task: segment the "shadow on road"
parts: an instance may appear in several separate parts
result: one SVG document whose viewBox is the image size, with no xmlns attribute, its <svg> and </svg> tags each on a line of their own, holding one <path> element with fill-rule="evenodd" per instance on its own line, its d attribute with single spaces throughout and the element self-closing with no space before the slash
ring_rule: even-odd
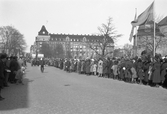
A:
<svg viewBox="0 0 167 114">
<path fill-rule="evenodd" d="M 11 87 L 5 87 L 2 91 L 2 96 L 6 99 L 2 101 L 0 101 L 0 109 L 1 111 L 10 110 L 14 110 L 20 108 L 26 108 L 30 105 L 27 104 L 29 104 L 28 97 L 29 99 L 28 95 L 29 91 L 28 93 L 28 86 L 29 82 L 33 82 L 32 81 L 26 78 L 24 78 L 23 81 L 24 85 L 18 84 L 20 85 L 12 84 L 8 85 Z"/>
</svg>

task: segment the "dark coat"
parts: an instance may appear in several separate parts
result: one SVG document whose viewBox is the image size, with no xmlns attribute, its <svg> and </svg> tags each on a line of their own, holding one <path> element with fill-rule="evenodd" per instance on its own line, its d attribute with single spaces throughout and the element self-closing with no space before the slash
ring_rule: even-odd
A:
<svg viewBox="0 0 167 114">
<path fill-rule="evenodd" d="M 111 74 L 112 72 L 111 67 L 112 69 L 113 64 L 114 63 L 110 60 L 108 60 L 108 73 Z"/>
<path fill-rule="evenodd" d="M 86 73 L 89 74 L 90 72 L 90 60 L 88 60 L 90 59 L 86 60 L 85 65 L 86 69 Z"/>
<path fill-rule="evenodd" d="M 161 69 L 161 81 L 165 81 L 165 76 L 167 73 L 167 62 L 166 62 L 162 64 Z"/>
<path fill-rule="evenodd" d="M 120 71 L 119 77 L 120 79 L 124 79 L 125 77 L 125 70 L 123 70 L 123 67 L 127 66 L 125 65 L 125 61 L 121 62 L 123 63 L 120 63 L 118 67 L 119 67 L 119 73 Z"/>
<path fill-rule="evenodd" d="M 106 60 L 104 60 L 103 65 L 103 74 L 107 74 L 108 72 L 108 61 Z"/>
<path fill-rule="evenodd" d="M 148 82 L 148 79 L 149 75 L 148 73 L 149 69 L 149 65 L 151 65 L 147 62 L 143 64 L 144 76 L 144 81 L 147 82 Z"/>
<path fill-rule="evenodd" d="M 4 67 L 6 65 L 1 61 L 3 60 L 0 60 L 0 89 L 3 85 L 4 79 L 5 78 L 4 75 L 4 69 L 5 71 Z"/>
<path fill-rule="evenodd" d="M 11 71 L 14 72 L 12 71 L 17 71 L 19 69 L 19 65 L 17 61 L 18 60 L 11 60 L 10 67 Z"/>
<path fill-rule="evenodd" d="M 144 74 L 143 67 L 143 63 L 142 62 L 138 62 L 137 69 L 137 74 L 139 79 L 142 80 L 144 79 Z"/>
<path fill-rule="evenodd" d="M 160 62 L 155 62 L 153 66 L 153 72 L 152 79 L 153 83 L 160 83 L 161 82 L 160 69 L 161 65 Z"/>
<path fill-rule="evenodd" d="M 133 65 L 132 61 L 129 60 L 125 62 L 125 68 L 126 66 L 125 74 L 125 78 L 132 78 L 132 75 L 131 70 L 130 70 Z"/>
</svg>

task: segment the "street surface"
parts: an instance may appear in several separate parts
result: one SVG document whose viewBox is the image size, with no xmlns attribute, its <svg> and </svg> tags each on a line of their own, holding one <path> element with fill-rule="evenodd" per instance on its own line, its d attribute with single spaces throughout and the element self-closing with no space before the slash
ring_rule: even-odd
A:
<svg viewBox="0 0 167 114">
<path fill-rule="evenodd" d="M 20 85 L 10 84 L 10 87 L 6 88 L 2 90 L 2 95 L 6 99 L 0 102 L 0 114 L 167 114 L 167 90 L 163 88 L 158 88 L 141 85 L 135 84 L 131 84 L 111 79 L 104 78 L 100 78 L 96 76 L 90 76 L 82 75 L 75 73 L 68 73 L 59 69 L 52 67 L 46 67 L 44 73 L 41 73 L 39 67 L 31 67 L 29 63 L 26 72 L 26 76 L 24 77 L 24 81 L 25 85 Z"/>
</svg>

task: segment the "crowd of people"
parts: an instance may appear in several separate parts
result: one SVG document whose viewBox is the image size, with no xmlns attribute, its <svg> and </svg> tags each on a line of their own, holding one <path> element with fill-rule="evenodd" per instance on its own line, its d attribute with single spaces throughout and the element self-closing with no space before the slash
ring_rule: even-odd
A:
<svg viewBox="0 0 167 114">
<path fill-rule="evenodd" d="M 81 74 L 92 75 L 100 77 L 109 78 L 110 78 L 130 83 L 134 83 L 151 86 L 158 87 L 160 86 L 166 88 L 167 86 L 167 57 L 166 55 L 163 59 L 160 55 L 156 55 L 155 57 L 151 57 L 146 55 L 142 55 L 139 59 L 138 57 L 132 58 L 123 58 L 125 57 L 119 58 L 105 58 L 93 59 L 88 58 L 84 60 L 76 59 L 62 59 L 58 58 L 52 59 L 43 59 L 45 60 L 45 64 L 55 67 L 70 73 L 71 72 L 75 72 Z M 9 87 L 8 83 L 17 84 L 23 84 L 22 80 L 26 66 L 26 62 L 25 58 L 21 57 L 14 56 L 8 57 L 7 54 L 3 53 L 1 54 L 0 55 L 0 101 L 4 99 L 1 95 L 1 90 L 5 88 L 5 87 Z M 40 64 L 40 60 L 36 59 L 31 60 L 31 65 L 33 66 L 37 65 L 38 67 Z"/>
<path fill-rule="evenodd" d="M 156 87 L 160 87 L 159 86 L 166 88 L 167 86 L 167 56 L 164 58 L 163 58 L 159 55 L 157 55 L 153 58 L 147 56 L 143 56 L 140 58 L 136 57 L 129 59 L 131 58 L 111 58 L 113 59 L 107 58 L 99 58 L 98 60 L 92 59 L 78 60 L 80 59 L 56 59 L 50 60 L 49 64 L 56 67 L 68 72 L 75 72 L 80 74 L 93 75 L 100 77 L 102 77 L 111 78 L 130 83 L 135 83 L 144 85 L 148 85 Z"/>
<path fill-rule="evenodd" d="M 24 85 L 22 81 L 23 76 L 25 71 L 26 65 L 26 61 L 23 57 L 19 57 L 19 58 L 16 56 L 10 56 L 10 57 L 6 54 L 5 53 L 1 53 L 0 56 L 0 101 L 5 99 L 5 98 L 1 96 L 1 93 L 2 89 L 6 88 L 4 87 L 9 87 L 9 84 L 8 83 L 16 84 L 16 85 L 20 84 Z"/>
</svg>

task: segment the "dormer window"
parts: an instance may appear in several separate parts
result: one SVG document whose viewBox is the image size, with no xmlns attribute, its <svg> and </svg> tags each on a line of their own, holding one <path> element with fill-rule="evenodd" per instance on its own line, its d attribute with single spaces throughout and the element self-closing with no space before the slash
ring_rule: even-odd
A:
<svg viewBox="0 0 167 114">
<path fill-rule="evenodd" d="M 43 34 L 45 34 L 45 31 L 43 31 Z"/>
<path fill-rule="evenodd" d="M 66 41 L 70 41 L 69 37 L 67 35 L 66 40 Z"/>
<path fill-rule="evenodd" d="M 86 37 L 84 37 L 83 40 L 83 42 L 86 42 Z"/>
</svg>

